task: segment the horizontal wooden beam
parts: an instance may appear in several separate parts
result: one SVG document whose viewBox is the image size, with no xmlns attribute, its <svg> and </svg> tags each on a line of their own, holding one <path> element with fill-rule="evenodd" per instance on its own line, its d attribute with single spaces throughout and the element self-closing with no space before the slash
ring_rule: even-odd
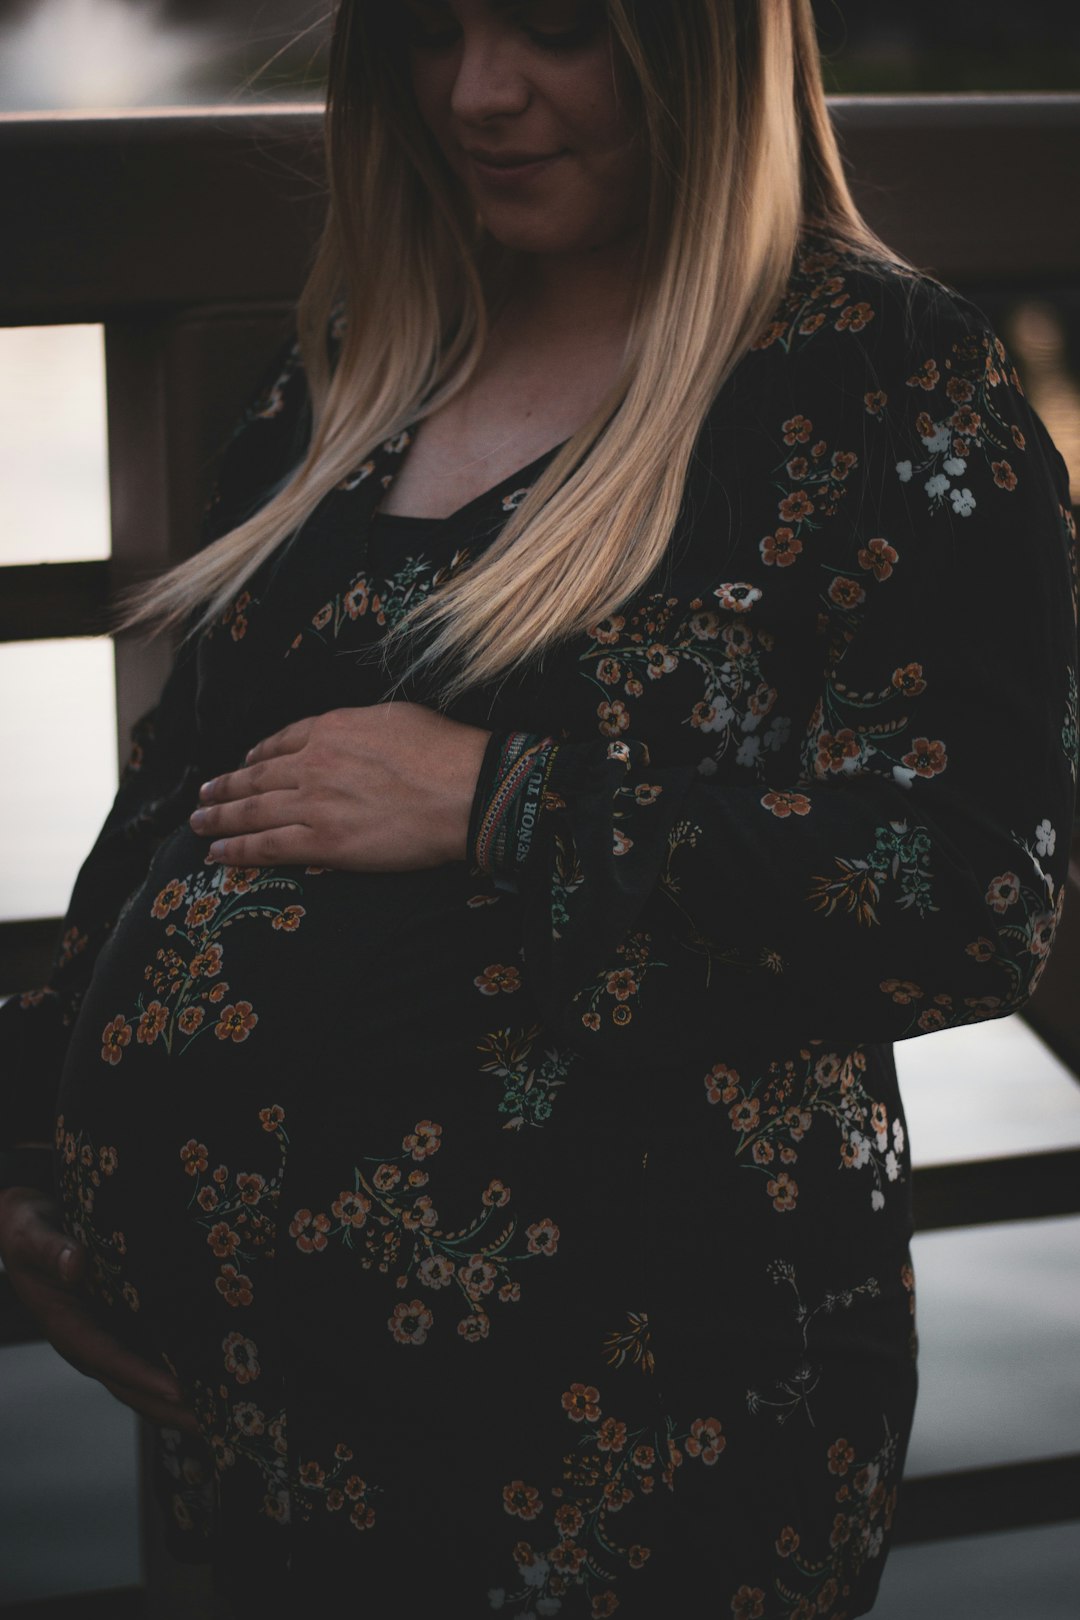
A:
<svg viewBox="0 0 1080 1620">
<path fill-rule="evenodd" d="M 0 272 L 0 325 L 129 317 L 210 303 L 291 300 L 304 282 L 325 205 L 321 110 L 315 103 L 261 108 L 162 109 L 109 115 L 0 115 L 0 216 L 19 225 L 7 234 Z M 1080 210 L 1064 206 L 1080 169 L 1080 93 L 1032 95 L 838 96 L 829 101 L 860 205 L 880 233 L 910 259 L 957 283 L 1072 283 L 1080 263 Z"/>
<path fill-rule="evenodd" d="M 1080 1214 L 1080 1147 L 921 1167 L 913 1173 L 914 1227 L 919 1232 L 1014 1221 Z"/>
<path fill-rule="evenodd" d="M 83 562 L 0 567 L 0 642 L 101 635 L 109 631 L 110 564 L 106 561 Z"/>
<path fill-rule="evenodd" d="M 895 1531 L 896 1544 L 929 1542 L 1065 1522 L 1080 1518 L 1080 1454 L 1048 1458 L 906 1479 L 901 1487 Z"/>
</svg>

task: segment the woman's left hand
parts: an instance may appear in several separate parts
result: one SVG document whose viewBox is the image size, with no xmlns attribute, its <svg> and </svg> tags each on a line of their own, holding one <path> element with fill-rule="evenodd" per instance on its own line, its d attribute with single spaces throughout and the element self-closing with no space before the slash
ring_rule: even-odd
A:
<svg viewBox="0 0 1080 1620">
<path fill-rule="evenodd" d="M 471 806 L 489 732 L 453 720 L 416 703 L 395 702 L 367 707 L 340 709 L 294 723 L 256 745 L 246 757 L 245 767 L 202 785 L 199 807 L 189 819 L 193 830 L 212 839 L 210 857 L 230 866 L 314 865 L 353 871 L 399 871 L 426 868 L 465 858 Z"/>
</svg>

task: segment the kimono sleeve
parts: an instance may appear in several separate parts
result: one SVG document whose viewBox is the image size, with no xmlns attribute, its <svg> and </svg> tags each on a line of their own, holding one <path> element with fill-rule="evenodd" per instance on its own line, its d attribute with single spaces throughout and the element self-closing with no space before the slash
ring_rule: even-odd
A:
<svg viewBox="0 0 1080 1620">
<path fill-rule="evenodd" d="M 69 1037 L 100 953 L 130 892 L 143 880 L 157 846 L 190 812 L 199 781 L 197 758 L 195 640 L 185 637 L 157 705 L 133 727 L 131 752 L 112 807 L 77 878 L 46 984 L 10 997 L 0 1008 L 0 1144 L 49 1144 L 54 1130 L 54 1104 Z M 228 446 L 204 525 L 204 543 L 209 543 L 250 515 L 290 463 L 306 412 L 306 387 L 295 348 L 275 363 L 271 381 L 244 416 Z"/>
<path fill-rule="evenodd" d="M 1041 976 L 1061 912 L 1074 804 L 1077 738 L 1075 535 L 1064 464 L 1026 400 L 1003 347 L 974 308 L 957 299 L 892 360 L 869 400 L 878 416 L 849 519 L 819 559 L 812 603 L 823 654 L 801 737 L 748 770 L 709 780 L 693 765 L 657 765 L 631 733 L 580 743 L 510 732 L 490 739 L 469 832 L 478 864 L 521 898 L 527 980 L 546 1017 L 576 1044 L 624 1064 L 715 1050 L 718 1035 L 736 1029 L 767 1042 L 878 1043 L 1009 1013 L 1022 1006 Z M 750 582 L 713 590 L 732 625 L 747 625 L 761 592 Z"/>
</svg>

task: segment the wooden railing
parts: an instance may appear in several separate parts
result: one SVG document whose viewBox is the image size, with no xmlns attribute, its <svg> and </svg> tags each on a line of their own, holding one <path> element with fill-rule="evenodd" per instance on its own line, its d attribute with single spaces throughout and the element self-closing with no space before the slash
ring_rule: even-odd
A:
<svg viewBox="0 0 1080 1620">
<path fill-rule="evenodd" d="M 110 594 L 191 551 L 216 452 L 282 332 L 312 253 L 324 204 L 319 109 L 291 106 L 247 112 L 234 108 L 93 117 L 8 115 L 0 118 L 0 217 L 7 223 L 0 265 L 0 326 L 91 321 L 105 324 L 112 534 L 111 561 L 0 568 L 0 641 L 100 633 Z M 1080 210 L 1069 206 L 1080 170 L 1080 94 L 1022 96 L 835 98 L 831 104 L 860 205 L 881 234 L 912 261 L 979 297 L 1074 293 L 1080 272 Z M 1080 1457 L 1059 1457 L 906 1481 L 899 1539 L 929 1539 L 1080 1517 Z M 920 1169 L 914 1176 L 918 1230 L 1080 1213 L 1080 1149 Z M 1025 1016 L 1076 1075 L 1080 1075 L 1080 870 L 1074 861 L 1063 929 L 1048 971 Z M 132 719 L 154 700 L 168 651 L 120 637 L 115 645 L 119 726 L 124 740 Z M 0 994 L 35 983 L 46 968 L 57 923 L 35 920 L 0 925 Z M 0 1344 L 37 1336 L 8 1291 L 0 1290 Z"/>
</svg>

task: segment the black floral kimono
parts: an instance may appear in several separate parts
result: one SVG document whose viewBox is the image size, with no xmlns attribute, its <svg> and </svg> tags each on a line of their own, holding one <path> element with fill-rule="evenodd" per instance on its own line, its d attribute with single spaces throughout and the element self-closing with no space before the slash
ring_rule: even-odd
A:
<svg viewBox="0 0 1080 1620">
<path fill-rule="evenodd" d="M 215 867 L 186 824 L 201 782 L 294 718 L 383 699 L 379 640 L 407 607 L 479 556 L 549 458 L 545 457 L 442 522 L 377 514 L 411 435 L 384 444 L 253 577 L 210 631 L 186 643 L 75 890 L 51 984 L 4 1007 L 8 1139 L 55 1138 L 57 1179 L 69 1227 L 90 1252 L 97 1306 L 125 1341 L 176 1370 L 202 1422 L 206 1454 L 163 1436 L 164 1509 L 189 1557 L 211 1558 L 239 1613 L 335 1614 L 340 1590 L 402 1617 L 734 1615 L 735 1620 L 839 1620 L 870 1610 L 889 1541 L 915 1392 L 908 1147 L 889 1043 L 1016 1010 L 1039 981 L 1061 907 L 1078 755 L 1073 537 L 1064 467 L 980 311 L 935 283 L 807 236 L 783 305 L 718 397 L 703 429 L 667 560 L 645 592 L 517 678 L 471 693 L 448 712 L 491 731 L 464 862 L 402 874 Z M 295 354 L 244 424 L 227 459 L 211 529 L 221 533 L 253 509 L 298 457 L 307 431 L 305 381 Z"/>
</svg>

